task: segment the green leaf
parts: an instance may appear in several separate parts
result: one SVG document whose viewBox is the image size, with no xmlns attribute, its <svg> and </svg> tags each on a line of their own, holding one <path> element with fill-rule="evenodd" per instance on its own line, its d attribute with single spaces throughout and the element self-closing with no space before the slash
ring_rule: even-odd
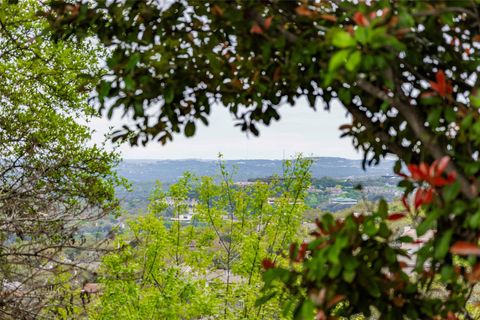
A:
<svg viewBox="0 0 480 320">
<path fill-rule="evenodd" d="M 142 102 L 140 101 L 136 101 L 134 105 L 134 112 L 135 116 L 142 117 L 144 115 L 144 111 Z"/>
<path fill-rule="evenodd" d="M 125 89 L 128 91 L 134 91 L 135 87 L 135 83 L 133 79 L 129 76 L 125 77 L 124 76 Z"/>
<path fill-rule="evenodd" d="M 126 67 L 126 71 L 129 71 L 133 69 L 137 64 L 140 60 L 140 53 L 136 52 L 130 57 L 128 63 Z"/>
<path fill-rule="evenodd" d="M 354 279 L 356 275 L 356 272 L 353 270 L 344 270 L 343 274 L 343 278 L 347 283 L 351 283 Z"/>
<path fill-rule="evenodd" d="M 477 108 L 480 108 L 480 90 L 476 89 L 469 97 L 470 102 L 472 105 L 473 106 Z"/>
<path fill-rule="evenodd" d="M 464 130 L 471 126 L 471 125 L 473 121 L 473 115 L 471 114 L 469 114 L 465 116 L 461 123 L 460 127 Z"/>
<path fill-rule="evenodd" d="M 364 58 L 363 67 L 369 70 L 373 68 L 375 64 L 375 56 L 367 54 Z"/>
<path fill-rule="evenodd" d="M 374 281 L 370 281 L 365 287 L 366 291 L 372 296 L 376 298 L 378 298 L 381 296 L 381 292 L 376 282 Z"/>
<path fill-rule="evenodd" d="M 362 57 L 362 53 L 359 51 L 355 51 L 349 56 L 346 65 L 346 69 L 349 71 L 353 71 L 357 68 L 361 61 Z"/>
<path fill-rule="evenodd" d="M 454 183 L 446 186 L 443 189 L 443 194 L 445 201 L 449 202 L 455 199 L 458 195 L 460 191 L 460 184 L 458 181 Z"/>
<path fill-rule="evenodd" d="M 194 135 L 195 133 L 196 127 L 194 123 L 190 121 L 188 121 L 185 126 L 184 131 L 186 137 L 190 137 Z"/>
<path fill-rule="evenodd" d="M 415 19 L 409 14 L 409 10 L 406 9 L 408 8 L 401 8 L 399 11 L 399 26 L 402 27 L 409 27 L 407 28 L 414 27 L 415 25 Z"/>
<path fill-rule="evenodd" d="M 427 215 L 426 219 L 421 222 L 416 229 L 417 233 L 418 236 L 422 236 L 424 234 L 434 226 L 438 217 L 438 212 L 436 211 L 432 212 L 431 212 Z"/>
<path fill-rule="evenodd" d="M 174 97 L 174 89 L 170 86 L 165 90 L 165 94 L 164 96 L 165 102 L 169 104 L 170 103 L 173 101 Z"/>
<path fill-rule="evenodd" d="M 340 48 L 347 48 L 352 47 L 356 45 L 356 41 L 348 32 L 341 30 L 335 30 L 337 31 L 333 33 L 332 40 L 332 44 L 337 47 Z"/>
<path fill-rule="evenodd" d="M 479 211 L 469 218 L 468 223 L 472 228 L 476 228 L 480 227 L 480 211 Z"/>
<path fill-rule="evenodd" d="M 452 108 L 446 108 L 444 111 L 445 119 L 449 122 L 455 122 L 456 120 L 456 113 L 454 109 Z"/>
<path fill-rule="evenodd" d="M 342 103 L 347 104 L 349 104 L 350 103 L 352 99 L 351 95 L 351 91 L 350 90 L 345 88 L 341 88 L 338 93 L 339 98 Z"/>
<path fill-rule="evenodd" d="M 365 27 L 358 26 L 356 30 L 355 28 L 355 39 L 363 45 L 366 45 L 370 39 L 370 29 Z"/>
<path fill-rule="evenodd" d="M 388 101 L 384 101 L 381 105 L 380 108 L 383 112 L 387 112 L 390 106 L 390 105 Z"/>
<path fill-rule="evenodd" d="M 103 99 L 108 96 L 111 87 L 111 83 L 106 81 L 102 81 L 101 86 L 100 84 L 99 97 L 101 99 Z"/>
<path fill-rule="evenodd" d="M 344 50 L 337 51 L 332 57 L 329 62 L 329 70 L 330 72 L 334 71 L 340 67 L 341 66 L 345 64 L 347 58 L 351 51 L 350 49 L 342 49 Z"/>
<path fill-rule="evenodd" d="M 384 27 L 380 27 L 382 28 L 377 28 L 372 31 L 371 44 L 372 48 L 378 48 L 388 45 L 386 44 L 391 44 L 387 35 L 387 29 Z"/>
<path fill-rule="evenodd" d="M 454 268 L 452 266 L 448 265 L 444 265 L 441 269 L 440 273 L 443 281 L 448 281 L 453 278 L 454 278 L 455 274 Z"/>
<path fill-rule="evenodd" d="M 356 257 L 350 256 L 346 256 L 343 260 L 342 262 L 345 269 L 345 270 L 349 270 L 351 271 L 356 269 L 359 265 L 360 264 Z"/>
<path fill-rule="evenodd" d="M 335 264 L 329 268 L 328 276 L 332 279 L 337 277 L 340 273 L 342 268 L 341 264 Z"/>
<path fill-rule="evenodd" d="M 434 108 L 433 110 L 429 111 L 427 119 L 427 122 L 434 128 L 438 127 L 441 115 L 442 109 L 440 108 Z"/>
<path fill-rule="evenodd" d="M 273 298 L 276 294 L 277 293 L 273 292 L 258 298 L 255 302 L 255 306 L 258 307 L 264 304 Z"/>
<path fill-rule="evenodd" d="M 376 226 L 374 221 L 371 219 L 367 219 L 369 220 L 365 221 L 364 226 L 363 224 L 365 234 L 371 237 L 377 234 L 378 230 Z"/>
<path fill-rule="evenodd" d="M 378 210 L 377 212 L 380 217 L 385 218 L 388 216 L 388 205 L 386 201 L 383 198 L 379 201 Z"/>
<path fill-rule="evenodd" d="M 422 104 L 427 105 L 438 105 L 443 101 L 437 96 L 431 96 L 427 95 L 422 97 L 420 97 L 421 101 Z"/>
<path fill-rule="evenodd" d="M 451 240 L 453 234 L 453 230 L 449 230 L 445 231 L 435 249 L 434 255 L 435 259 L 439 260 L 444 258 L 444 257 L 447 253 L 449 249 Z"/>
<path fill-rule="evenodd" d="M 306 320 L 313 320 L 314 316 L 314 307 L 313 302 L 312 302 L 309 300 L 305 300 L 301 308 L 301 318 L 299 319 Z"/>
</svg>

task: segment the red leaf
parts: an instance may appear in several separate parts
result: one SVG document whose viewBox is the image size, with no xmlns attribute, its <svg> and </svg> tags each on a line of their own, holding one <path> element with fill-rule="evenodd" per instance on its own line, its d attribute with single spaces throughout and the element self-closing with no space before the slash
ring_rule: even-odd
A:
<svg viewBox="0 0 480 320">
<path fill-rule="evenodd" d="M 319 16 L 321 19 L 332 22 L 336 22 L 337 20 L 336 16 L 334 15 L 323 14 Z"/>
<path fill-rule="evenodd" d="M 472 269 L 472 271 L 467 275 L 468 281 L 472 282 L 473 283 L 478 282 L 480 279 L 480 263 L 477 263 Z"/>
<path fill-rule="evenodd" d="M 422 188 L 418 188 L 415 195 L 414 204 L 415 209 L 417 209 L 422 205 L 431 203 L 433 198 L 433 189 L 431 188 L 426 189 Z"/>
<path fill-rule="evenodd" d="M 398 175 L 404 178 L 408 178 L 410 177 L 405 174 L 401 172 L 399 173 L 398 174 Z"/>
<path fill-rule="evenodd" d="M 255 34 L 263 34 L 263 31 L 261 27 L 256 23 L 254 23 L 251 28 L 250 31 L 250 33 Z"/>
<path fill-rule="evenodd" d="M 449 173 L 447 177 L 447 180 L 449 184 L 454 182 L 455 181 L 457 177 L 457 173 L 454 171 L 453 171 Z"/>
<path fill-rule="evenodd" d="M 262 260 L 262 267 L 266 270 L 267 270 L 271 269 L 275 267 L 275 263 L 271 260 L 267 258 L 266 258 Z"/>
<path fill-rule="evenodd" d="M 360 12 L 356 12 L 353 17 L 353 20 L 357 25 L 362 26 L 368 26 L 369 24 L 369 22 L 367 18 Z"/>
<path fill-rule="evenodd" d="M 418 209 L 422 204 L 423 198 L 423 194 L 424 192 L 422 188 L 420 188 L 416 191 L 414 201 L 414 205 L 415 209 Z"/>
<path fill-rule="evenodd" d="M 263 24 L 265 29 L 268 30 L 270 27 L 273 17 L 274 16 L 269 16 L 271 17 L 268 17 L 265 19 Z"/>
<path fill-rule="evenodd" d="M 273 77 L 273 81 L 275 81 L 275 82 L 279 80 L 280 80 L 281 76 L 281 67 L 279 66 L 274 70 Z"/>
<path fill-rule="evenodd" d="M 321 309 L 319 309 L 316 314 L 315 320 L 327 320 L 327 316 L 326 316 L 324 311 Z"/>
<path fill-rule="evenodd" d="M 430 204 L 432 202 L 433 198 L 433 190 L 432 188 L 428 188 L 424 194 L 423 199 L 423 204 Z"/>
<path fill-rule="evenodd" d="M 308 17 L 312 17 L 315 13 L 314 11 L 310 10 L 304 6 L 300 6 L 295 9 L 297 15 Z"/>
<path fill-rule="evenodd" d="M 443 70 L 439 70 L 436 74 L 436 80 L 438 84 L 444 84 L 446 81 L 445 75 Z"/>
<path fill-rule="evenodd" d="M 339 130 L 350 130 L 353 126 L 350 124 L 344 124 L 340 126 L 339 125 Z"/>
<path fill-rule="evenodd" d="M 294 258 L 297 247 L 296 243 L 291 243 L 290 246 L 289 250 L 289 254 L 290 260 L 294 260 Z"/>
<path fill-rule="evenodd" d="M 411 210 L 409 203 L 408 205 L 407 197 L 405 196 L 403 196 L 401 200 L 404 206 L 407 210 L 408 211 L 410 212 Z"/>
<path fill-rule="evenodd" d="M 436 74 L 436 82 L 430 80 L 430 84 L 433 90 L 437 92 L 440 96 L 444 97 L 453 92 L 453 91 L 452 87 L 450 83 L 447 83 L 445 75 L 443 70 L 439 70 Z"/>
<path fill-rule="evenodd" d="M 405 303 L 405 298 L 397 296 L 396 295 L 393 299 L 393 303 L 398 307 L 402 307 Z"/>
<path fill-rule="evenodd" d="M 428 91 L 424 92 L 420 95 L 422 99 L 423 98 L 428 98 L 432 97 L 436 95 L 436 93 L 432 91 Z"/>
<path fill-rule="evenodd" d="M 423 162 L 419 164 L 419 170 L 423 181 L 424 180 L 429 176 L 429 165 Z"/>
<path fill-rule="evenodd" d="M 406 217 L 406 214 L 404 213 L 393 213 L 388 216 L 387 220 L 394 221 L 402 219 Z"/>
<path fill-rule="evenodd" d="M 327 302 L 327 307 L 329 308 L 335 305 L 339 302 L 345 299 L 345 296 L 343 295 L 337 294 L 331 299 Z"/>
<path fill-rule="evenodd" d="M 304 243 L 306 242 L 302 243 L 298 251 L 297 257 L 296 257 L 295 261 L 298 262 L 302 262 L 304 259 L 307 251 L 308 245 L 308 243 Z"/>
<path fill-rule="evenodd" d="M 473 243 L 471 243 L 464 241 L 457 241 L 450 247 L 450 251 L 452 254 L 461 255 L 480 255 L 480 247 Z"/>
<path fill-rule="evenodd" d="M 214 5 L 211 9 L 212 14 L 216 16 L 223 16 L 224 12 L 222 8 L 221 9 L 218 5 Z"/>
<path fill-rule="evenodd" d="M 412 179 L 417 180 L 422 180 L 422 175 L 419 169 L 419 166 L 413 164 L 409 164 L 407 167 L 409 170 L 411 174 Z"/>
<path fill-rule="evenodd" d="M 449 182 L 448 180 L 443 178 L 444 177 L 435 177 L 429 181 L 433 186 L 438 187 L 442 187 L 448 184 L 449 184 Z"/>
</svg>

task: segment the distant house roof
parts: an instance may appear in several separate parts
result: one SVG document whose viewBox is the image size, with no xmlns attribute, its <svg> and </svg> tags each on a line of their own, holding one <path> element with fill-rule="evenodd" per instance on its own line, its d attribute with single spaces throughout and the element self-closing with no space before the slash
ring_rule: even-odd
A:
<svg viewBox="0 0 480 320">
<path fill-rule="evenodd" d="M 86 283 L 83 287 L 82 292 L 88 293 L 92 294 L 97 293 L 100 291 L 100 284 L 98 283 Z"/>
<path fill-rule="evenodd" d="M 356 199 L 350 198 L 342 198 L 338 197 L 336 198 L 332 198 L 331 201 L 332 203 L 351 204 L 356 204 L 358 201 Z"/>
</svg>

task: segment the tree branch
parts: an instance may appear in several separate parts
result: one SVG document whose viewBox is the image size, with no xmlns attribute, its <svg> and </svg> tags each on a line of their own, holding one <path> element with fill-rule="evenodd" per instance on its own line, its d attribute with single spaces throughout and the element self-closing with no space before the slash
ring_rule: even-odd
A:
<svg viewBox="0 0 480 320">
<path fill-rule="evenodd" d="M 384 131 L 379 131 L 377 125 L 370 120 L 372 119 L 369 118 L 353 104 L 344 105 L 347 110 L 357 119 L 366 127 L 366 129 L 374 133 L 375 136 L 379 138 L 382 143 L 391 151 L 389 152 L 396 154 L 400 159 L 406 160 L 407 158 L 406 156 L 409 152 L 409 150 L 401 146 L 390 141 L 390 136 Z"/>
<path fill-rule="evenodd" d="M 357 80 L 357 86 L 369 94 L 394 106 L 405 119 L 413 131 L 424 146 L 433 156 L 437 160 L 442 158 L 448 155 L 438 144 L 435 136 L 424 127 L 421 117 L 417 110 L 416 110 L 402 101 L 398 98 L 391 98 L 383 91 L 364 79 Z M 447 167 L 447 172 L 454 172 L 457 174 L 457 178 L 460 183 L 462 192 L 468 199 L 472 199 L 476 196 L 472 189 L 472 187 L 467 178 L 460 172 L 452 161 L 450 161 Z"/>
</svg>

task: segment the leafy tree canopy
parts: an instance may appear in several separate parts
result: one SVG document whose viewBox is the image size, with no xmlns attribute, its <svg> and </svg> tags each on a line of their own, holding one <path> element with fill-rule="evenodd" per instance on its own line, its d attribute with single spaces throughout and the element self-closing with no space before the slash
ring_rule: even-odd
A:
<svg viewBox="0 0 480 320">
<path fill-rule="evenodd" d="M 88 91 L 93 88 L 93 75 L 98 73 L 97 53 L 89 42 L 74 43 L 52 42 L 49 34 L 44 31 L 48 24 L 46 20 L 37 16 L 35 12 L 45 8 L 36 1 L 25 1 L 12 5 L 5 2 L 0 3 L 0 198 L 0 319 L 28 319 L 60 317 L 59 309 L 72 310 L 61 288 L 73 283 L 71 270 L 89 269 L 88 264 L 97 256 L 91 253 L 88 259 L 83 259 L 83 265 L 67 256 L 66 250 L 80 252 L 85 249 L 94 254 L 97 246 L 85 243 L 80 230 L 88 223 L 110 214 L 117 214 L 119 207 L 114 191 L 116 186 L 124 184 L 113 169 L 119 159 L 117 154 L 105 151 L 102 146 L 91 144 L 91 129 L 77 123 L 79 118 L 89 119 L 96 112 L 87 103 Z"/>
<path fill-rule="evenodd" d="M 88 314 L 93 319 L 115 319 L 119 317 L 133 319 L 193 319 L 214 318 L 237 319 L 275 319 L 284 318 L 276 300 L 264 305 L 256 304 L 262 285 L 260 260 L 267 256 L 279 263 L 286 261 L 284 253 L 286 244 L 303 236 L 298 233 L 302 214 L 305 209 L 304 200 L 310 179 L 309 170 L 311 161 L 300 158 L 285 162 L 285 169 L 282 175 L 267 182 L 259 182 L 248 186 L 235 186 L 232 177 L 220 161 L 220 176 L 198 178 L 187 173 L 165 193 L 159 183 L 152 192 L 147 213 L 128 222 L 130 228 L 116 239 L 122 250 L 105 256 L 98 275 L 105 291 Z M 195 189 L 199 197 L 192 201 L 188 193 Z M 164 216 L 168 206 L 172 209 L 173 215 L 171 219 Z M 181 222 L 183 216 L 189 216 L 191 220 Z"/>
<path fill-rule="evenodd" d="M 111 53 L 107 61 L 108 73 L 97 86 L 97 98 L 110 114 L 118 108 L 137 122 L 134 128 L 124 127 L 116 136 L 134 144 L 155 139 L 165 143 L 177 132 L 192 136 L 199 121 L 207 123 L 212 104 L 223 104 L 235 117 L 242 130 L 258 135 L 258 124 L 279 120 L 279 106 L 306 97 L 313 109 L 322 103 L 328 108 L 337 100 L 352 116 L 352 122 L 340 128 L 364 154 L 364 164 L 376 163 L 387 154 L 395 154 L 400 160 L 395 169 L 399 174 L 402 161 L 409 166 L 401 185 L 405 188 L 404 211 L 390 215 L 384 203 L 371 218 L 359 219 L 349 218 L 338 224 L 326 218 L 320 222 L 315 242 L 292 250 L 292 261 L 302 265 L 299 272 L 294 265 L 282 269 L 267 261 L 264 267 L 275 271 L 266 281 L 267 287 L 279 282 L 284 284 L 294 298 L 297 317 L 325 319 L 333 315 L 333 308 L 341 304 L 346 314 L 365 313 L 373 306 L 382 313 L 382 318 L 455 318 L 461 314 L 468 314 L 465 306 L 474 284 L 479 280 L 478 247 L 478 230 L 480 226 L 480 203 L 478 191 L 480 131 L 479 112 L 480 103 L 478 53 L 480 42 L 480 18 L 478 1 L 322 1 L 181 1 L 162 7 L 155 1 L 99 1 L 90 4 L 53 1 L 49 10 L 44 12 L 58 40 L 81 39 L 94 35 Z M 385 220 L 402 218 L 411 215 L 418 237 L 430 230 L 432 235 L 417 253 L 413 269 L 415 277 L 408 277 L 391 243 L 397 237 L 385 229 Z M 432 297 L 427 294 L 434 280 L 445 288 L 443 297 Z M 374 281 L 366 283 L 360 276 L 363 266 L 368 266 Z M 335 270 L 325 274 L 316 272 L 319 264 Z M 368 260 L 368 248 L 383 256 L 373 260 Z M 364 286 L 366 296 L 355 296 L 358 287 Z M 353 256 L 358 262 L 346 265 L 346 260 Z M 414 300 L 425 301 L 420 308 Z M 408 236 L 400 241 L 413 241 Z"/>
</svg>

